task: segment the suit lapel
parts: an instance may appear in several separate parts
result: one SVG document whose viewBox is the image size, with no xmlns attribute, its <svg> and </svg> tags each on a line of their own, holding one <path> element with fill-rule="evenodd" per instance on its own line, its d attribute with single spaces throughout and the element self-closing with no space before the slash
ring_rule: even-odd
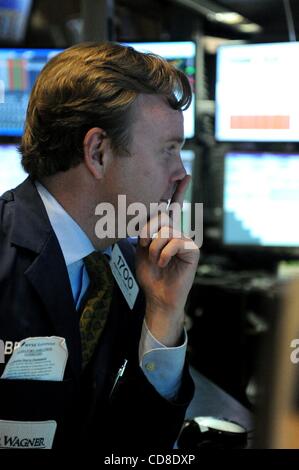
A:
<svg viewBox="0 0 299 470">
<path fill-rule="evenodd" d="M 32 264 L 27 268 L 25 275 L 37 293 L 45 307 L 45 311 L 54 327 L 55 334 L 66 339 L 69 355 L 69 361 L 75 375 L 79 377 L 81 370 L 81 343 L 78 316 L 74 304 L 68 275 L 64 260 L 59 244 L 50 224 L 44 207 L 33 182 L 28 179 L 14 192 L 15 206 L 15 222 L 12 234 L 13 243 L 35 252 L 36 256 Z"/>
<path fill-rule="evenodd" d="M 62 255 L 57 257 L 57 250 L 60 250 L 56 238 L 53 236 L 48 239 L 43 250 L 27 270 L 25 274 L 27 278 L 36 291 L 44 305 L 48 315 L 54 327 L 55 334 L 66 339 L 66 343 L 68 348 L 70 365 L 75 373 L 79 378 L 81 366 L 81 343 L 79 327 L 78 315 L 75 308 L 68 276 Z"/>
</svg>

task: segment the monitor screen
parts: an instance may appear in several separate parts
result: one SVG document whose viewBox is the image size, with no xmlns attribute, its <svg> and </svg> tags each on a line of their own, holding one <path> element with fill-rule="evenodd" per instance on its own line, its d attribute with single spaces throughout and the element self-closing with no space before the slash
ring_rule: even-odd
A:
<svg viewBox="0 0 299 470">
<path fill-rule="evenodd" d="M 23 41 L 25 34 L 32 4 L 32 0 L 0 0 L 0 41 L 12 42 L 17 43 Z"/>
<path fill-rule="evenodd" d="M 0 136 L 22 136 L 23 130 L 28 102 L 31 90 L 38 74 L 49 59 L 61 51 L 56 49 L 0 49 L 0 79 L 4 87 L 4 102 L 0 104 Z"/>
<path fill-rule="evenodd" d="M 195 43 L 191 41 L 182 41 L 178 42 L 166 42 L 126 43 L 126 45 L 131 46 L 135 49 L 141 52 L 152 52 L 162 57 L 184 72 L 188 76 L 193 92 L 193 99 L 188 109 L 184 113 L 184 130 L 185 138 L 188 139 L 193 138 L 195 134 L 195 83 L 196 49 Z"/>
<path fill-rule="evenodd" d="M 294 248 L 299 246 L 299 225 L 298 221 L 299 205 L 299 154 L 261 153 L 231 152 L 225 154 L 224 169 L 223 220 L 223 242 L 227 245 L 246 245 L 283 248 Z"/>
<path fill-rule="evenodd" d="M 15 145 L 6 144 L 8 145 L 0 145 L 0 196 L 6 191 L 15 187 L 25 180 L 28 175 L 23 169 L 21 165 L 21 156 L 17 149 Z"/>
<path fill-rule="evenodd" d="M 299 142 L 299 110 L 297 105 L 299 98 L 299 66 L 296 58 L 299 52 L 299 42 L 245 45 L 233 45 L 221 46 L 217 52 L 216 97 L 215 136 L 218 141 L 279 142 Z"/>
</svg>

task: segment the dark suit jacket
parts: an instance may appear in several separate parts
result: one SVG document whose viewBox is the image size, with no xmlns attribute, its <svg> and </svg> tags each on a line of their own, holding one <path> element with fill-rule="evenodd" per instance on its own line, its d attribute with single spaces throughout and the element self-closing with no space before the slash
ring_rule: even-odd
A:
<svg viewBox="0 0 299 470">
<path fill-rule="evenodd" d="M 6 192 L 0 199 L 0 339 L 15 342 L 28 337 L 57 335 L 66 339 L 69 355 L 63 382 L 0 379 L 0 419 L 38 421 L 54 419 L 58 422 L 53 447 L 65 449 L 70 447 L 74 450 L 84 445 L 91 449 L 133 449 L 137 451 L 166 448 L 171 448 L 180 429 L 187 406 L 193 396 L 193 384 L 186 366 L 180 393 L 175 402 L 169 402 L 159 395 L 144 375 L 138 364 L 138 347 L 144 312 L 144 302 L 142 295 L 138 296 L 134 309 L 130 310 L 116 284 L 108 320 L 93 359 L 85 371 L 81 371 L 81 350 L 78 314 L 75 309 L 67 271 L 58 241 L 51 226 L 42 202 L 30 178 L 14 190 Z M 119 245 L 133 271 L 134 249 L 125 241 L 121 241 Z M 125 373 L 111 397 L 109 397 L 117 372 L 126 357 L 128 361 Z M 0 363 L 0 376 L 5 366 Z"/>
</svg>

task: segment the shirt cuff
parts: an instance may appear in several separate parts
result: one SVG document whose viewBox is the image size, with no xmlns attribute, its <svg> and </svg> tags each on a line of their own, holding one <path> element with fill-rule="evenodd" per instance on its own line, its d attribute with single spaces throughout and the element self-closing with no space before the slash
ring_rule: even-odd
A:
<svg viewBox="0 0 299 470">
<path fill-rule="evenodd" d="M 139 346 L 139 362 L 143 372 L 149 381 L 160 395 L 169 400 L 173 400 L 177 395 L 180 388 L 186 353 L 187 345 L 187 334 L 184 328 L 184 333 L 183 344 L 175 347 L 167 347 L 154 338 L 149 330 L 144 319 Z"/>
</svg>

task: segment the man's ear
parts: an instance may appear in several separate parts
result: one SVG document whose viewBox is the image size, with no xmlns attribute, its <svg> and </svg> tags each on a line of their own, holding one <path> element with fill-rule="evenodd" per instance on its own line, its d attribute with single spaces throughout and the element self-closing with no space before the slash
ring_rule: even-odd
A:
<svg viewBox="0 0 299 470">
<path fill-rule="evenodd" d="M 104 166 L 103 165 L 103 156 L 107 146 L 105 139 L 107 139 L 107 134 L 103 129 L 99 128 L 91 128 L 86 134 L 83 141 L 84 159 L 85 164 L 88 169 L 96 179 L 101 179 L 103 175 Z"/>
</svg>

